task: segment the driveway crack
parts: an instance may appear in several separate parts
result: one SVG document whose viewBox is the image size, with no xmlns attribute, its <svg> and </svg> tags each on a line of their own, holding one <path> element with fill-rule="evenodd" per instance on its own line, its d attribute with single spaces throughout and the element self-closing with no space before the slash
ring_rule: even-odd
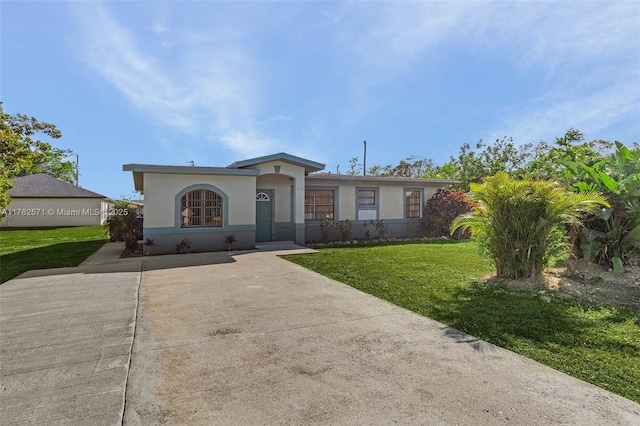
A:
<svg viewBox="0 0 640 426">
<path fill-rule="evenodd" d="M 129 347 L 128 361 L 126 369 L 126 374 L 124 384 L 124 388 L 122 405 L 120 425 L 124 426 L 124 419 L 127 406 L 127 394 L 129 383 L 130 370 L 133 356 L 133 351 L 137 329 L 138 312 L 140 307 L 140 288 L 142 279 L 143 267 L 143 260 L 140 263 L 140 269 L 138 273 L 138 277 L 135 295 L 135 306 L 133 318 L 133 330 L 130 348 Z"/>
</svg>

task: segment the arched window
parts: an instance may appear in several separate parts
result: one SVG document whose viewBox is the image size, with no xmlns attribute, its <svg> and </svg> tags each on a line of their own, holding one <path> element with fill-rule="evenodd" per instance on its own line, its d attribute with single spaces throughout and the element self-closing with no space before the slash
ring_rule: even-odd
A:
<svg viewBox="0 0 640 426">
<path fill-rule="evenodd" d="M 205 189 L 196 189 L 185 194 L 181 199 L 181 227 L 221 227 L 223 223 L 223 199 L 220 195 L 213 191 Z"/>
</svg>

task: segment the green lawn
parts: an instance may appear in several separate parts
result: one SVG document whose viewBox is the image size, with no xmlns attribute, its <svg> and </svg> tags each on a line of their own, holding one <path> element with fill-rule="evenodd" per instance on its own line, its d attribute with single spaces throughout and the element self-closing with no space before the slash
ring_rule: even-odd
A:
<svg viewBox="0 0 640 426">
<path fill-rule="evenodd" d="M 630 310 L 603 306 L 591 306 L 485 284 L 482 278 L 492 270 L 471 243 L 423 242 L 417 243 L 356 247 L 326 248 L 316 254 L 284 256 L 288 260 L 378 297 L 535 360 L 559 370 L 640 403 L 640 337 L 639 314 Z"/>
<path fill-rule="evenodd" d="M 91 226 L 87 227 L 76 227 L 45 229 L 15 230 L 0 230 L 0 283 L 3 283 L 28 270 L 62 267 L 72 267 L 78 265 L 103 245 L 108 239 L 103 226 Z"/>
</svg>

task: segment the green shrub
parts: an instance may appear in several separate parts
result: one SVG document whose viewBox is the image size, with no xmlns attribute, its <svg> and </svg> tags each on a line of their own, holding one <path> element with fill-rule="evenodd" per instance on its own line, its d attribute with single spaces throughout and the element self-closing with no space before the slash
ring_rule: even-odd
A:
<svg viewBox="0 0 640 426">
<path fill-rule="evenodd" d="M 413 237 L 417 236 L 418 230 L 419 222 L 416 218 L 412 218 L 407 220 L 406 224 L 406 228 L 407 236 L 409 237 Z"/>
<path fill-rule="evenodd" d="M 609 205 L 604 197 L 594 192 L 572 193 L 550 181 L 514 180 L 502 171 L 493 176 L 486 178 L 483 184 L 471 184 L 471 198 L 478 203 L 471 213 L 457 217 L 453 222 L 451 232 L 471 230 L 473 238 L 477 240 L 494 263 L 498 277 L 507 278 L 537 277 L 548 264 L 552 257 L 550 247 L 556 251 L 567 225 L 577 227 L 581 226 L 581 218 L 585 212 L 592 212 L 601 205 Z"/>
<path fill-rule="evenodd" d="M 566 167 L 567 176 L 577 182 L 572 187 L 576 191 L 598 190 L 606 196 L 611 206 L 594 211 L 585 221 L 585 225 L 578 237 L 580 253 L 585 259 L 614 269 L 617 273 L 623 273 L 625 264 L 632 264 L 632 258 L 640 253 L 640 150 L 628 150 L 621 142 L 616 142 L 616 153 L 590 167 L 583 163 L 567 161 L 562 164 Z"/>
<path fill-rule="evenodd" d="M 451 225 L 454 219 L 459 216 L 470 212 L 474 206 L 472 202 L 468 200 L 465 191 L 454 191 L 447 189 L 438 189 L 434 195 L 429 199 L 425 205 L 424 211 L 425 225 L 425 232 L 427 237 L 440 237 L 450 235 Z M 456 230 L 452 235 L 457 239 L 469 238 L 469 232 L 464 233 L 460 230 Z"/>
<path fill-rule="evenodd" d="M 111 238 L 111 241 L 127 241 L 127 239 L 135 239 L 137 241 L 142 238 L 142 233 L 136 220 L 137 214 L 137 209 L 124 200 L 116 201 L 115 205 L 106 221 L 104 225 Z"/>
<path fill-rule="evenodd" d="M 352 232 L 352 224 L 350 220 L 346 219 L 342 221 L 338 221 L 336 224 L 337 228 L 341 235 L 342 241 L 346 241 L 350 239 Z"/>
<path fill-rule="evenodd" d="M 372 224 L 373 224 L 377 234 L 377 238 L 382 239 L 384 238 L 387 232 L 388 226 L 384 221 L 383 219 L 376 219 L 374 222 L 372 219 Z"/>
<path fill-rule="evenodd" d="M 329 241 L 332 229 L 335 228 L 335 221 L 328 219 L 326 219 L 320 223 L 321 241 L 321 242 L 325 243 Z"/>
</svg>

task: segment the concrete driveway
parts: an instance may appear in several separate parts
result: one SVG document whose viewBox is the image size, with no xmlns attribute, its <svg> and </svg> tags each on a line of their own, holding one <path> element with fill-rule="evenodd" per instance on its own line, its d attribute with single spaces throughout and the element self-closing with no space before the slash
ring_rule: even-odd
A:
<svg viewBox="0 0 640 426">
<path fill-rule="evenodd" d="M 118 260 L 124 244 L 108 243 L 79 267 L 31 271 L 0 285 L 0 424 L 5 425 L 23 424 L 72 425 L 120 425 L 122 417 L 125 391 L 134 332 L 141 264 L 139 260 Z"/>
<path fill-rule="evenodd" d="M 79 268 L 33 271 L 0 286 L 1 381 L 0 418 L 3 424 L 149 425 L 154 424 L 408 424 L 451 425 L 513 424 L 640 425 L 640 405 L 380 300 L 278 258 L 274 252 L 192 254 L 121 260 L 117 258 L 118 246 L 108 244 Z"/>
<path fill-rule="evenodd" d="M 141 297 L 124 424 L 378 424 L 479 425 L 511 424 L 640 425 L 640 405 L 537 363 L 464 334 L 309 271 L 275 256 L 271 251 L 230 256 L 226 254 L 159 257 L 145 260 L 140 293 Z"/>
</svg>

